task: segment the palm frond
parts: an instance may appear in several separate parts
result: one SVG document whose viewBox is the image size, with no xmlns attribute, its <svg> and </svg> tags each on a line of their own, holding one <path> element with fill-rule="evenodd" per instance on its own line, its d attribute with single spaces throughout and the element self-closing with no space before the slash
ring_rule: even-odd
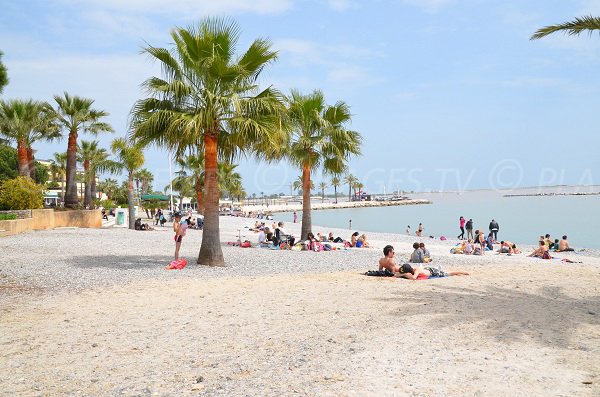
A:
<svg viewBox="0 0 600 397">
<path fill-rule="evenodd" d="M 553 33 L 561 31 L 571 36 L 578 35 L 587 30 L 591 36 L 594 30 L 600 30 L 600 17 L 594 17 L 590 15 L 588 16 L 578 17 L 571 21 L 555 25 L 546 26 L 537 30 L 530 38 L 530 40 L 536 40 L 547 36 Z"/>
</svg>

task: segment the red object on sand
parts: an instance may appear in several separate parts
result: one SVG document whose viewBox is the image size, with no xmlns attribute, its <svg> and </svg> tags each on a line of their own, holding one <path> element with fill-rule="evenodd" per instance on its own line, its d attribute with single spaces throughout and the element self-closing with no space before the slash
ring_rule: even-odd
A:
<svg viewBox="0 0 600 397">
<path fill-rule="evenodd" d="M 419 280 L 424 280 L 430 278 L 426 275 L 421 273 L 421 274 L 418 275 L 416 279 Z"/>
<path fill-rule="evenodd" d="M 180 258 L 180 259 L 172 261 L 169 265 L 167 265 L 166 269 L 170 270 L 175 269 L 179 270 L 184 268 L 187 264 L 187 260 Z"/>
</svg>

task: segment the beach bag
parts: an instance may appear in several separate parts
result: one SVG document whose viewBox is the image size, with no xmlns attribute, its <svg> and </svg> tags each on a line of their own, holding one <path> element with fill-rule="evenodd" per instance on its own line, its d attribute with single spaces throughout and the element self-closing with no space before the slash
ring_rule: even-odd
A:
<svg viewBox="0 0 600 397">
<path fill-rule="evenodd" d="M 330 251 L 332 250 L 332 246 L 328 244 L 323 244 L 322 246 L 324 251 Z"/>
<path fill-rule="evenodd" d="M 240 244 L 241 249 L 242 248 L 250 248 L 251 246 L 251 245 L 250 241 L 247 240 L 245 241 Z"/>
</svg>

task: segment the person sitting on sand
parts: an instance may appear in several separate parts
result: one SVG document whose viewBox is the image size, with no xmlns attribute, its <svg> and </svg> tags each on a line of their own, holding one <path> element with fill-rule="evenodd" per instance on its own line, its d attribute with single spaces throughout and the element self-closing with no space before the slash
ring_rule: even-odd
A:
<svg viewBox="0 0 600 397">
<path fill-rule="evenodd" d="M 383 249 L 384 257 L 379 260 L 379 271 L 386 269 L 394 273 L 398 273 L 399 271 L 398 265 L 393 260 L 395 254 L 394 247 L 390 245 L 386 245 Z"/>
<path fill-rule="evenodd" d="M 548 248 L 548 249 L 552 249 L 554 245 L 554 243 L 555 242 L 551 241 L 551 237 L 550 234 L 546 234 L 543 240 L 545 244 Z"/>
<path fill-rule="evenodd" d="M 429 250 L 426 248 L 424 243 L 419 243 L 419 248 L 422 252 L 423 256 L 423 261 L 424 263 L 428 263 L 432 261 L 432 259 Z"/>
<path fill-rule="evenodd" d="M 490 232 L 485 242 L 486 242 L 486 247 L 491 251 L 493 251 L 494 247 L 493 245 L 495 242 L 492 231 Z"/>
<path fill-rule="evenodd" d="M 498 254 L 503 254 L 501 253 L 509 254 L 513 254 L 514 252 L 513 248 L 512 248 L 514 244 L 511 242 L 502 240 L 500 243 L 500 247 L 498 250 Z"/>
<path fill-rule="evenodd" d="M 556 252 L 559 251 L 559 239 L 555 239 L 551 250 Z"/>
<path fill-rule="evenodd" d="M 474 251 L 473 239 L 468 239 L 464 246 L 463 250 L 463 254 L 468 255 L 472 255 Z"/>
<path fill-rule="evenodd" d="M 420 248 L 420 244 L 416 241 L 413 245 L 413 249 L 414 249 L 413 253 L 411 255 L 409 262 L 414 263 L 424 263 L 423 251 Z"/>
<path fill-rule="evenodd" d="M 259 233 L 258 240 L 259 247 L 267 247 L 271 244 L 272 234 L 270 231 L 269 227 L 266 227 Z M 269 239 L 269 234 L 271 235 L 271 239 Z"/>
<path fill-rule="evenodd" d="M 423 268 L 414 267 L 409 264 L 404 264 L 400 267 L 398 277 L 406 278 L 412 280 L 416 280 L 421 274 L 427 277 L 441 277 L 456 276 L 469 275 L 469 273 L 463 270 L 459 270 L 447 272 L 441 269 L 441 267 L 435 267 L 427 266 Z"/>
<path fill-rule="evenodd" d="M 574 249 L 570 247 L 567 237 L 567 235 L 563 235 L 562 238 L 559 243 L 558 246 L 559 251 L 574 251 Z"/>
<path fill-rule="evenodd" d="M 544 241 L 540 241 L 539 244 L 540 244 L 538 248 L 533 251 L 532 253 L 527 256 L 532 257 L 536 257 L 544 259 L 552 259 L 552 258 L 549 253 L 549 248 L 545 243 Z"/>
</svg>

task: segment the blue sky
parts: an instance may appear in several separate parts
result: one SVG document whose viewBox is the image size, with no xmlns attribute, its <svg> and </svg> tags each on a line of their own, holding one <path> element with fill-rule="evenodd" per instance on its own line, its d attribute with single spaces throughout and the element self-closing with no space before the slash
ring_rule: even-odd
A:
<svg viewBox="0 0 600 397">
<path fill-rule="evenodd" d="M 97 108 L 110 112 L 108 120 L 117 133 L 97 138 L 107 147 L 114 136 L 123 136 L 127 130 L 127 117 L 133 103 L 143 95 L 139 84 L 160 70 L 139 52 L 145 41 L 155 46 L 168 46 L 170 28 L 191 25 L 204 16 L 227 16 L 236 20 L 242 29 L 241 49 L 258 37 L 268 37 L 279 52 L 279 61 L 263 73 L 262 85 L 272 84 L 286 94 L 293 87 L 308 92 L 316 88 L 323 90 L 330 104 L 342 99 L 350 105 L 353 115 L 352 127 L 364 136 L 363 156 L 351 160 L 350 169 L 372 192 L 403 190 L 444 190 L 568 184 L 600 184 L 599 128 L 600 112 L 600 35 L 571 37 L 558 34 L 535 42 L 528 38 L 538 27 L 570 20 L 579 15 L 600 15 L 600 0 L 562 1 L 415 0 L 373 1 L 331 0 L 195 0 L 78 0 L 14 1 L 0 0 L 0 45 L 11 81 L 1 98 L 32 98 L 51 101 L 53 95 L 65 92 L 95 99 Z M 269 165 L 243 159 L 239 166 L 247 192 L 284 193 L 300 173 L 283 163 Z M 163 151 L 151 149 L 146 152 L 146 167 L 156 175 L 155 188 L 161 191 L 169 179 L 168 155 Z M 51 158 L 54 152 L 66 150 L 66 139 L 57 144 L 37 144 L 38 158 Z M 317 173 L 314 178 L 317 183 L 324 179 Z"/>
</svg>

